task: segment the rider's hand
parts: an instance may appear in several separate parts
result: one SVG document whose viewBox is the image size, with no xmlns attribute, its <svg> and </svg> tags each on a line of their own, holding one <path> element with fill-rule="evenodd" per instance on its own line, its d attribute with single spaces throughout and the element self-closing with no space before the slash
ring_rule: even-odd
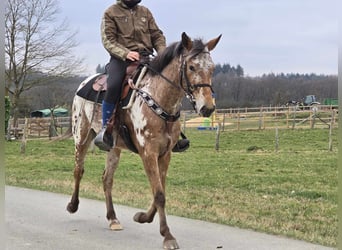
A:
<svg viewBox="0 0 342 250">
<path fill-rule="evenodd" d="M 133 61 L 137 61 L 141 58 L 140 57 L 139 53 L 134 51 L 131 51 L 127 54 L 126 58 L 129 60 Z"/>
</svg>

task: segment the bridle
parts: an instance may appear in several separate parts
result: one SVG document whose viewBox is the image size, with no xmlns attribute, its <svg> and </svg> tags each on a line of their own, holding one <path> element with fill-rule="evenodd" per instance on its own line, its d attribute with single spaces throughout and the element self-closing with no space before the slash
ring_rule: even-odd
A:
<svg viewBox="0 0 342 250">
<path fill-rule="evenodd" d="M 212 86 L 208 83 L 191 84 L 191 83 L 187 75 L 187 64 L 185 58 L 189 55 L 181 55 L 181 65 L 179 73 L 180 74 L 179 78 L 180 80 L 179 84 L 177 84 L 172 81 L 168 78 L 163 75 L 162 73 L 157 71 L 147 63 L 142 64 L 148 68 L 148 69 L 157 74 L 174 87 L 179 89 L 183 91 L 185 95 L 192 105 L 195 111 L 196 109 L 196 100 L 193 94 L 194 91 L 199 88 L 203 88 L 207 87 L 210 88 L 211 92 L 214 93 Z M 204 53 L 208 53 L 209 55 L 209 52 L 205 51 L 203 51 L 191 56 L 193 57 L 199 54 Z M 185 87 L 183 83 L 183 82 L 185 81 Z"/>
<path fill-rule="evenodd" d="M 193 106 L 194 110 L 195 109 L 196 103 L 196 101 L 193 95 L 193 93 L 196 89 L 200 88 L 204 88 L 206 87 L 210 88 L 211 92 L 214 93 L 214 91 L 211 85 L 207 83 L 191 84 L 189 79 L 187 75 L 187 64 L 184 58 L 185 56 L 182 55 L 182 60 L 180 74 L 180 85 L 185 93 L 187 98 Z M 186 85 L 186 89 L 184 88 L 182 82 L 185 81 Z M 200 52 L 203 53 L 208 53 L 209 55 L 209 52 Z"/>
</svg>

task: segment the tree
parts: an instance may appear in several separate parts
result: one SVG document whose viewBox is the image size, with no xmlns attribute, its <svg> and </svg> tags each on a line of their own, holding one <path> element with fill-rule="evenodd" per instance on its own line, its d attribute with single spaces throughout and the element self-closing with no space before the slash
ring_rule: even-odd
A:
<svg viewBox="0 0 342 250">
<path fill-rule="evenodd" d="M 107 65 L 103 65 L 103 66 L 99 64 L 98 64 L 96 68 L 96 73 L 105 73 L 106 71 L 105 66 Z"/>
<path fill-rule="evenodd" d="M 57 77 L 68 75 L 77 72 L 74 70 L 80 69 L 81 63 L 81 59 L 76 59 L 71 50 L 77 46 L 75 39 L 76 32 L 69 32 L 68 23 L 64 20 L 60 24 L 56 24 L 58 19 L 58 4 L 57 0 L 7 0 L 7 5 L 5 9 L 5 54 L 6 68 L 5 73 L 6 77 L 5 84 L 5 88 L 11 96 L 12 109 L 14 112 L 14 117 L 16 120 L 17 107 L 19 99 L 22 93 L 27 90 L 42 83 L 46 83 Z"/>
<path fill-rule="evenodd" d="M 243 68 L 239 65 L 237 65 L 236 72 L 237 76 L 239 77 L 243 77 L 244 76 L 244 72 Z"/>
</svg>

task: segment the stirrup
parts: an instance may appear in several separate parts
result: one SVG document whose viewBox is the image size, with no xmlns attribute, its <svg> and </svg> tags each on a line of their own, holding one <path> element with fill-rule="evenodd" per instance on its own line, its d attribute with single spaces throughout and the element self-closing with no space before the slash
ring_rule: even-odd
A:
<svg viewBox="0 0 342 250">
<path fill-rule="evenodd" d="M 94 140 L 94 144 L 99 147 L 100 150 L 107 151 L 109 152 L 113 147 L 113 138 L 112 134 L 108 133 L 107 131 L 107 127 L 104 127 L 97 135 Z"/>
<path fill-rule="evenodd" d="M 183 132 L 180 133 L 180 134 L 182 138 L 183 139 L 178 140 L 176 144 L 172 150 L 172 152 L 183 152 L 188 149 L 190 145 L 190 141 L 187 138 Z"/>
<path fill-rule="evenodd" d="M 176 144 L 172 150 L 172 152 L 183 152 L 188 149 L 190 145 L 190 141 L 187 139 L 182 139 L 178 140 Z"/>
</svg>

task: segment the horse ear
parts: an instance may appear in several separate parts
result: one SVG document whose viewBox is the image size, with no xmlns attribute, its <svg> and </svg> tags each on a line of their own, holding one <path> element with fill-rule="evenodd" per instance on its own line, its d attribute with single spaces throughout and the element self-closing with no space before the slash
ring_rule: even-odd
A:
<svg viewBox="0 0 342 250">
<path fill-rule="evenodd" d="M 188 37 L 188 36 L 184 31 L 182 34 L 182 43 L 183 47 L 185 47 L 188 51 L 191 50 L 193 43 L 192 45 L 192 41 L 190 37 Z"/>
<path fill-rule="evenodd" d="M 220 35 L 216 38 L 211 40 L 208 42 L 207 43 L 208 50 L 210 51 L 214 49 L 219 41 L 222 35 L 222 34 Z"/>
</svg>

